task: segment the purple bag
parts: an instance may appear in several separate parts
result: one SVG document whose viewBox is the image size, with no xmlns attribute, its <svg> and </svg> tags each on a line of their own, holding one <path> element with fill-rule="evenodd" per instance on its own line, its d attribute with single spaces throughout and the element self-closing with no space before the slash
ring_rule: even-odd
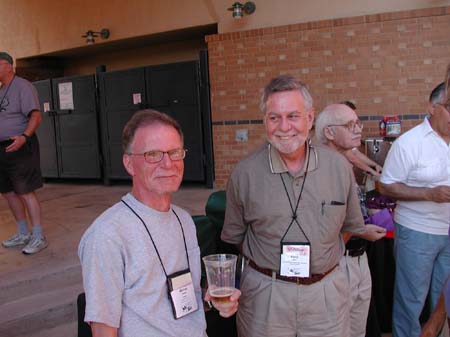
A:
<svg viewBox="0 0 450 337">
<path fill-rule="evenodd" d="M 380 211 L 370 216 L 365 222 L 366 223 L 370 223 L 384 228 L 388 231 L 394 230 L 394 226 L 393 215 L 387 208 L 385 208 Z"/>
</svg>

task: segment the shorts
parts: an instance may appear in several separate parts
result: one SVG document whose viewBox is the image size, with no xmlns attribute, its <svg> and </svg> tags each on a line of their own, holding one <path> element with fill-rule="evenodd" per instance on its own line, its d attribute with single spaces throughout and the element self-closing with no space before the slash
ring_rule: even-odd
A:
<svg viewBox="0 0 450 337">
<path fill-rule="evenodd" d="M 19 195 L 30 193 L 43 186 L 40 165 L 40 160 L 39 143 L 36 135 L 33 135 L 18 151 L 5 153 L 5 148 L 12 142 L 6 141 L 0 142 L 0 193 L 14 192 Z"/>
</svg>

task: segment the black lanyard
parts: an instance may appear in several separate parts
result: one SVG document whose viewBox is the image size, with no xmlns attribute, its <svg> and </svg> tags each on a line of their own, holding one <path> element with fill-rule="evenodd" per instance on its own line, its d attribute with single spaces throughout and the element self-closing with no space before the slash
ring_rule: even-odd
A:
<svg viewBox="0 0 450 337">
<path fill-rule="evenodd" d="M 310 242 L 309 238 L 303 230 L 300 224 L 297 219 L 297 212 L 303 191 L 308 172 L 309 165 L 312 148 L 310 146 L 308 150 L 308 155 L 305 173 L 301 188 L 296 204 L 295 209 L 294 208 L 290 197 L 284 180 L 283 177 L 282 173 L 280 173 L 280 177 L 282 181 L 289 203 L 292 213 L 292 220 L 281 239 L 282 243 L 284 239 L 291 227 L 294 222 L 296 222 L 296 223 L 308 242 Z"/>
<path fill-rule="evenodd" d="M 142 223 L 147 232 L 156 252 L 164 273 L 166 277 L 167 280 L 168 276 L 168 275 L 165 268 L 157 248 L 147 226 L 141 217 L 136 213 L 134 209 L 130 206 L 123 200 L 121 200 L 136 216 Z M 189 256 L 187 251 L 187 247 L 183 227 L 179 218 L 175 211 L 172 208 L 172 211 L 175 215 L 177 219 L 180 226 L 183 238 L 186 254 L 187 259 L 188 267 L 190 270 Z"/>
<path fill-rule="evenodd" d="M 14 75 L 11 81 L 8 85 L 6 89 L 5 93 L 2 98 L 0 102 L 0 111 L 2 111 L 6 110 L 6 106 L 4 109 L 3 107 L 3 103 L 6 96 L 15 78 L 15 75 Z"/>
</svg>

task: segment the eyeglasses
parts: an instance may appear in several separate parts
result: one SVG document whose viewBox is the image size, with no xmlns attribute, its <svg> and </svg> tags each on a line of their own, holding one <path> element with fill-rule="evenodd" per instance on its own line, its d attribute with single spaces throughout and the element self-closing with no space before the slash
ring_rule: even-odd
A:
<svg viewBox="0 0 450 337">
<path fill-rule="evenodd" d="M 165 153 L 166 154 L 167 154 L 172 161 L 177 161 L 182 160 L 185 158 L 187 150 L 185 149 L 172 149 L 174 150 L 164 151 L 154 150 L 145 152 L 141 154 L 127 153 L 127 155 L 144 156 L 144 160 L 148 163 L 154 164 L 160 162 L 163 158 Z"/>
<path fill-rule="evenodd" d="M 328 125 L 328 127 L 335 126 L 342 126 L 348 129 L 349 131 L 354 132 L 356 127 L 356 126 L 361 130 L 363 129 L 363 125 L 364 126 L 362 121 L 358 119 L 359 120 L 351 121 L 347 122 L 349 123 L 341 124 L 334 124 Z"/>
</svg>

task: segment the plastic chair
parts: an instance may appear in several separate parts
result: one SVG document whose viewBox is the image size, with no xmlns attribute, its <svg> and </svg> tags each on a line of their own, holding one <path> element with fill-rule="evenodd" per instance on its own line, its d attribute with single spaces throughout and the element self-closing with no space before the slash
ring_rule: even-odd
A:
<svg viewBox="0 0 450 337">
<path fill-rule="evenodd" d="M 85 293 L 82 293 L 78 295 L 77 299 L 77 303 L 78 325 L 78 333 L 77 337 L 92 337 L 92 334 L 90 326 L 85 322 L 84 323 L 85 310 L 86 304 Z"/>
</svg>

